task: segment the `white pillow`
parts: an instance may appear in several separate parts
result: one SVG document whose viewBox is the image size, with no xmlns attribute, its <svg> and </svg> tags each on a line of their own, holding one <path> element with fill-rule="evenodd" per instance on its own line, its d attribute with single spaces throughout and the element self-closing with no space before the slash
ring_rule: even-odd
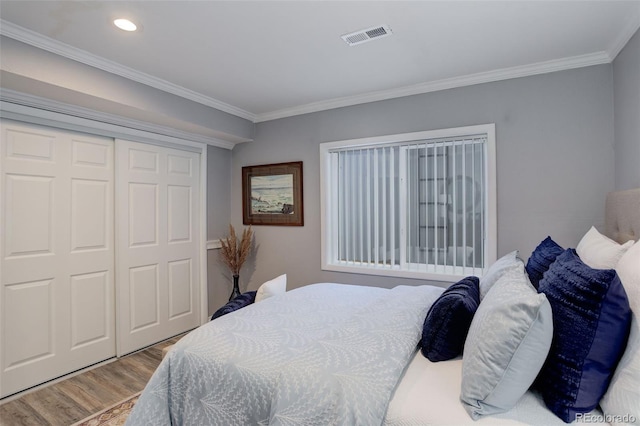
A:
<svg viewBox="0 0 640 426">
<path fill-rule="evenodd" d="M 621 281 L 627 295 L 632 313 L 631 330 L 626 349 L 615 371 L 608 389 L 601 401 L 601 406 L 605 415 L 621 421 L 612 421 L 613 424 L 636 423 L 627 420 L 631 417 L 635 417 L 636 422 L 640 421 L 640 308 L 640 242 L 636 242 L 620 259 L 615 269 Z"/>
<path fill-rule="evenodd" d="M 590 267 L 596 269 L 614 269 L 620 259 L 629 248 L 633 245 L 633 241 L 629 241 L 622 245 L 601 234 L 593 225 L 583 237 L 577 246 L 576 251 L 581 260 Z"/>
<path fill-rule="evenodd" d="M 257 291 L 256 295 L 255 302 L 258 302 L 279 294 L 282 294 L 286 292 L 286 274 L 284 274 L 262 284 Z"/>
<path fill-rule="evenodd" d="M 492 264 L 481 278 L 479 283 L 480 293 L 480 300 L 483 299 L 490 289 L 503 274 L 509 270 L 516 269 L 524 263 L 518 257 L 518 251 L 516 250 L 505 255 Z"/>
</svg>

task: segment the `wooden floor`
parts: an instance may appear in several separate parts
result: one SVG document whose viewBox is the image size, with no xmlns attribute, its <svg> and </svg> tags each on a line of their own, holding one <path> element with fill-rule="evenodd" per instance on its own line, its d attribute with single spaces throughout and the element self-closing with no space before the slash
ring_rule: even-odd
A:
<svg viewBox="0 0 640 426">
<path fill-rule="evenodd" d="M 68 426 L 121 401 L 142 390 L 161 361 L 162 349 L 167 346 L 176 342 L 182 336 L 178 336 L 138 352 L 43 388 L 27 393 L 20 397 L 5 403 L 0 402 L 0 425 L 5 426 L 38 425 Z"/>
</svg>

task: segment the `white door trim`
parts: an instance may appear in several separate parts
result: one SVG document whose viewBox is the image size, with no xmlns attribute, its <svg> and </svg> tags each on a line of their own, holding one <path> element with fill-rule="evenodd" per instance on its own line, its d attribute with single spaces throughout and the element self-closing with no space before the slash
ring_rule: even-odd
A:
<svg viewBox="0 0 640 426">
<path fill-rule="evenodd" d="M 208 307 L 208 291 L 207 268 L 208 264 L 207 259 L 207 174 L 207 151 L 206 146 L 200 152 L 201 165 L 200 163 L 200 200 L 199 227 L 201 235 L 200 244 L 200 280 L 200 325 L 204 324 L 209 320 Z"/>
</svg>

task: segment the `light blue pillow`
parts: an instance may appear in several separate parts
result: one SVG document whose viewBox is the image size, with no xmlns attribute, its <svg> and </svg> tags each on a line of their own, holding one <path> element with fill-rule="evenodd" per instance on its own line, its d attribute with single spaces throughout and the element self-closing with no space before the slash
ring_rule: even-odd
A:
<svg viewBox="0 0 640 426">
<path fill-rule="evenodd" d="M 464 348 L 462 374 L 461 400 L 465 409 L 474 420 L 486 415 L 500 413 L 510 410 L 528 389 L 533 382 L 544 363 L 550 348 L 553 334 L 553 321 L 551 307 L 545 295 L 537 293 L 524 272 L 524 266 L 521 261 L 519 267 L 507 269 L 495 283 L 482 301 L 472 321 Z"/>
<path fill-rule="evenodd" d="M 518 250 L 509 253 L 496 260 L 487 270 L 480 279 L 479 285 L 480 291 L 480 300 L 483 299 L 491 288 L 504 273 L 515 268 L 517 269 L 520 265 L 523 265 L 523 261 L 518 258 Z"/>
</svg>

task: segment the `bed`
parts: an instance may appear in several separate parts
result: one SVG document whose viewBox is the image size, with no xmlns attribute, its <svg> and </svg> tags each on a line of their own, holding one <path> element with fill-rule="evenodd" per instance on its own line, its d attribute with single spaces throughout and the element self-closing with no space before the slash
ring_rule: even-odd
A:
<svg viewBox="0 0 640 426">
<path fill-rule="evenodd" d="M 482 297 L 464 337 L 464 355 L 433 363 L 423 355 L 426 323 L 449 290 L 431 286 L 400 286 L 388 289 L 331 283 L 312 284 L 254 303 L 211 321 L 183 337 L 164 358 L 128 418 L 127 425 L 169 424 L 200 425 L 298 424 L 309 425 L 413 425 L 514 424 L 555 425 L 574 421 L 595 424 L 639 423 L 639 328 L 637 316 L 640 290 L 640 243 L 633 244 L 640 236 L 640 189 L 610 193 L 607 198 L 605 234 L 617 242 L 608 239 L 592 228 L 574 249 L 562 249 L 549 238 L 542 241 L 528 261 L 519 259 L 516 252 L 502 257 L 476 285 Z M 594 328 L 583 366 L 553 365 L 554 356 L 565 363 L 563 343 L 556 333 L 572 333 L 571 327 L 563 331 L 557 311 L 568 297 L 551 288 L 552 277 L 573 273 L 579 252 L 591 260 L 626 265 L 607 275 L 609 284 L 602 297 L 612 297 L 614 284 L 619 290 L 611 310 L 599 299 L 601 321 L 584 312 L 585 329 Z M 531 319 L 513 349 L 491 347 L 495 324 L 516 322 L 529 310 Z M 494 374 L 498 362 L 493 356 L 511 352 L 495 385 L 487 392 L 481 371 L 488 367 L 488 375 Z M 559 409 L 549 402 L 567 386 L 573 393 L 575 410 Z M 522 304 L 508 321 L 494 320 L 504 307 L 504 296 Z M 602 347 L 614 346 L 617 338 L 617 352 L 606 354 L 611 370 L 601 378 Z M 515 292 L 513 282 L 524 278 L 528 287 L 537 286 L 525 299 Z M 593 382 L 574 385 L 565 368 L 573 369 Z M 590 390 L 603 387 L 594 405 Z M 535 272 L 546 262 L 545 271 L 534 281 Z M 588 269 L 600 277 L 610 269 Z M 573 356 L 581 356 L 573 346 L 569 348 Z M 556 385 L 558 373 L 565 378 Z M 513 335 L 502 344 L 512 344 Z M 608 343 L 595 346 L 604 337 Z M 555 323 L 550 327 L 551 309 Z M 604 323 L 616 325 L 606 329 Z"/>
</svg>

